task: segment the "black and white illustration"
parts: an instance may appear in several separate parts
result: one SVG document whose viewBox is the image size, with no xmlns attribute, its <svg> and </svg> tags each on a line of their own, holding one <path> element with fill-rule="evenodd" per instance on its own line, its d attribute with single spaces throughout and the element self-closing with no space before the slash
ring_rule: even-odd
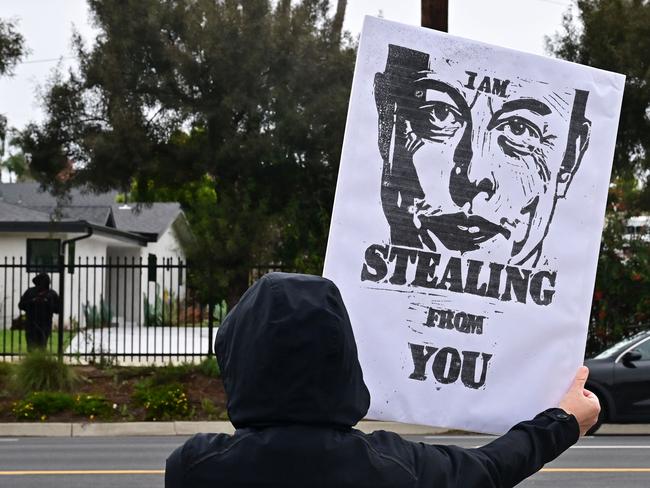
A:
<svg viewBox="0 0 650 488">
<path fill-rule="evenodd" d="M 372 394 L 370 417 L 496 433 L 554 404 L 567 387 L 563 382 L 582 360 L 624 77 L 586 67 L 494 47 L 432 31 L 366 17 L 357 60 L 324 273 L 338 284 L 351 316 L 365 378 Z M 504 411 L 503 399 L 515 396 L 519 399 Z"/>
<path fill-rule="evenodd" d="M 386 69 L 375 76 L 375 96 L 379 119 L 378 143 L 383 162 L 381 189 L 382 206 L 390 227 L 390 240 L 395 245 L 438 251 L 442 249 L 467 253 L 480 249 L 489 249 L 494 259 L 518 265 L 537 264 L 558 200 L 566 195 L 588 146 L 591 122 L 584 116 L 589 93 L 583 90 L 560 90 L 543 84 L 521 79 L 504 79 L 473 71 L 454 69 L 454 60 L 434 59 L 426 53 L 395 45 L 389 45 Z"/>
</svg>

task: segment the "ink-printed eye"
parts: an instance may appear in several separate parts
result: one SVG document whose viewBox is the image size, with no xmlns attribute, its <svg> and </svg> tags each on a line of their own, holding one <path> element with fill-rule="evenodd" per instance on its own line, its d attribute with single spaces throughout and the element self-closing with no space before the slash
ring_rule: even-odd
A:
<svg viewBox="0 0 650 488">
<path fill-rule="evenodd" d="M 496 130 L 502 131 L 507 138 L 516 145 L 527 145 L 536 143 L 540 141 L 542 137 L 540 129 L 534 124 L 523 117 L 515 116 L 506 119 L 496 126 Z"/>
<path fill-rule="evenodd" d="M 435 101 L 419 107 L 421 116 L 426 122 L 423 128 L 423 132 L 420 136 L 428 139 L 437 140 L 453 136 L 457 130 L 463 126 L 464 121 L 462 115 L 458 109 L 447 103 L 439 101 Z"/>
</svg>

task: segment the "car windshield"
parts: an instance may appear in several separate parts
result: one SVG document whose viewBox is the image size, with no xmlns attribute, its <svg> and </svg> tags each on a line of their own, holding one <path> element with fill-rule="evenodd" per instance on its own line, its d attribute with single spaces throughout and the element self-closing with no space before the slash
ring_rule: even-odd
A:
<svg viewBox="0 0 650 488">
<path fill-rule="evenodd" d="M 648 333 L 647 331 L 643 331 L 633 335 L 615 344 L 601 352 L 597 355 L 592 358 L 595 359 L 603 359 L 611 357 L 619 354 L 635 342 L 644 337 L 647 337 Z"/>
</svg>

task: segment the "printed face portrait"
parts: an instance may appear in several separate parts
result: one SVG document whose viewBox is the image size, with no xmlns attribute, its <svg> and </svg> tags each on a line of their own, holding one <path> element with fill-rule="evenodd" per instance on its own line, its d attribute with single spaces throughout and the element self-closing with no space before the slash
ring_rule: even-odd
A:
<svg viewBox="0 0 650 488">
<path fill-rule="evenodd" d="M 392 244 L 439 251 L 444 249 L 462 254 L 482 250 L 492 260 L 517 264 L 537 264 L 552 219 L 557 200 L 565 196 L 588 145 L 590 123 L 584 116 L 588 93 L 580 90 L 554 88 L 542 82 L 505 78 L 496 72 L 486 71 L 442 59 L 433 59 L 427 54 L 391 45 L 385 72 L 376 74 L 375 95 L 379 117 L 379 147 L 384 163 L 381 194 L 383 209 L 391 229 Z"/>
</svg>

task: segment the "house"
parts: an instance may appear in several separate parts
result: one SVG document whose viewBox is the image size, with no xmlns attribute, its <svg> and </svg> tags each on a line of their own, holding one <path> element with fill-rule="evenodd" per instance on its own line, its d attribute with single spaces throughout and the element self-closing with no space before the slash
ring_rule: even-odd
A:
<svg viewBox="0 0 650 488">
<path fill-rule="evenodd" d="M 42 191 L 36 182 L 10 184 L 0 184 L 0 329 L 10 327 L 12 319 L 19 314 L 17 305 L 21 295 L 37 272 L 50 272 L 54 290 L 59 291 L 60 275 L 58 265 L 60 253 L 65 256 L 64 298 L 64 315 L 66 323 L 79 325 L 88 320 L 89 313 L 105 308 L 110 310 L 111 321 L 133 323 L 141 321 L 143 316 L 143 300 L 166 293 L 184 294 L 183 263 L 186 259 L 181 246 L 181 240 L 191 238 L 190 228 L 180 205 L 175 202 L 144 205 L 116 203 L 117 192 L 94 194 L 75 189 L 65 200 L 59 201 L 49 193 Z M 151 264 L 158 264 L 152 277 Z"/>
<path fill-rule="evenodd" d="M 635 216 L 627 219 L 625 233 L 623 237 L 626 240 L 632 240 L 639 239 L 646 243 L 650 241 L 650 216 Z"/>
</svg>

